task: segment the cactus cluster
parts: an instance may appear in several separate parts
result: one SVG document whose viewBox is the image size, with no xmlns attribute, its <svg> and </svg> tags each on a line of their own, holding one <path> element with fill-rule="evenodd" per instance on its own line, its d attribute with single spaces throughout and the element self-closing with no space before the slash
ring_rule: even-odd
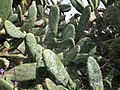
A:
<svg viewBox="0 0 120 90">
<path fill-rule="evenodd" d="M 115 79 L 119 78 L 120 73 L 120 69 L 119 65 L 120 63 L 119 59 L 120 49 L 120 32 L 119 27 L 120 13 L 120 9 L 119 5 L 120 1 L 116 0 L 87 0 L 89 5 L 85 6 L 82 0 L 70 0 L 72 5 L 74 6 L 79 13 L 74 15 L 67 21 L 64 19 L 66 18 L 65 13 L 71 10 L 71 5 L 67 4 L 63 4 L 59 1 L 56 3 L 51 0 L 50 1 L 44 0 L 0 0 L 0 90 L 62 90 L 119 90 L 119 85 L 120 81 Z M 104 4 L 105 8 L 103 9 L 99 8 L 100 2 Z"/>
</svg>

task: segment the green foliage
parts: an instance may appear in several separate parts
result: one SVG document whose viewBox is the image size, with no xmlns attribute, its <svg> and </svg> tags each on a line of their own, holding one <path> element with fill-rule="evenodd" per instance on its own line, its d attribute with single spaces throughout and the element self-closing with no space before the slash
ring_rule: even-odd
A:
<svg viewBox="0 0 120 90">
<path fill-rule="evenodd" d="M 61 49 L 71 49 L 75 46 L 75 42 L 73 38 L 69 38 L 61 41 L 58 41 L 57 46 L 58 47 Z"/>
<path fill-rule="evenodd" d="M 43 58 L 45 64 L 48 69 L 58 81 L 59 82 L 66 86 L 68 83 L 69 82 L 71 82 L 72 81 L 70 77 L 65 68 L 60 60 L 56 54 L 55 56 L 55 53 L 48 49 L 45 49 L 43 52 L 43 56 L 44 60 Z"/>
<path fill-rule="evenodd" d="M 120 12 L 118 8 L 115 6 L 112 5 L 108 6 L 106 10 L 107 10 L 105 16 L 104 15 L 106 22 L 109 21 L 112 27 L 113 26 L 114 27 L 116 32 L 120 32 L 119 29 L 119 22 L 120 18 L 119 14 Z M 113 13 L 114 13 L 114 14 L 113 15 Z"/>
<path fill-rule="evenodd" d="M 14 14 L 12 15 L 7 19 L 12 22 L 13 22 L 17 20 L 18 16 L 18 14 Z"/>
<path fill-rule="evenodd" d="M 2 20 L 2 22 L 0 24 L 0 29 L 1 29 L 3 25 L 5 20 L 8 19 L 11 9 L 13 1 L 14 0 L 5 0 L 7 1 L 4 0 L 0 0 L 0 17 Z"/>
<path fill-rule="evenodd" d="M 77 13 L 73 16 L 71 16 L 70 20 L 65 21 L 65 13 L 71 10 L 71 4 L 61 4 L 61 1 L 55 3 L 51 0 L 50 1 L 44 0 L 0 0 L 0 90 L 18 90 L 16 89 L 24 90 L 22 89 L 31 90 L 105 90 L 119 90 L 120 88 L 119 84 L 120 72 L 120 29 L 119 31 L 120 25 L 119 26 L 120 18 L 120 0 L 87 0 L 89 5 L 85 6 L 82 0 L 70 0 L 72 4 L 79 13 Z M 107 7 L 103 9 L 99 8 L 100 1 Z"/>
<path fill-rule="evenodd" d="M 29 18 L 36 17 L 37 17 L 37 10 L 36 3 L 37 2 L 33 1 L 31 6 L 29 8 L 28 12 L 28 16 Z"/>
<path fill-rule="evenodd" d="M 14 90 L 12 89 L 17 90 L 19 89 L 13 87 L 13 85 L 12 85 L 8 82 L 1 78 L 0 79 L 0 86 L 1 90 Z"/>
<path fill-rule="evenodd" d="M 91 90 L 103 90 L 103 87 L 102 76 L 100 68 L 96 61 L 93 57 L 88 57 L 87 65 L 88 71 L 89 81 L 91 88 Z"/>
<path fill-rule="evenodd" d="M 59 8 L 56 6 L 51 6 L 50 12 L 49 15 L 49 27 L 48 34 L 48 38 L 55 37 L 57 36 L 58 30 L 59 16 L 60 15 L 59 12 Z"/>
<path fill-rule="evenodd" d="M 36 17 L 31 17 L 30 19 L 26 20 L 22 26 L 21 27 L 21 31 L 24 31 L 29 32 L 34 26 L 34 22 L 35 24 Z"/>
<path fill-rule="evenodd" d="M 77 45 L 75 47 L 71 49 L 68 53 L 65 54 L 63 62 L 65 63 L 63 64 L 68 64 L 73 61 L 74 61 L 74 60 L 80 51 L 80 47 L 81 46 Z"/>
<path fill-rule="evenodd" d="M 82 16 L 80 18 L 79 23 L 77 27 L 76 32 L 77 35 L 75 36 L 79 36 L 83 37 L 83 35 L 85 35 L 84 31 L 86 30 L 89 20 L 91 12 L 91 10 L 89 6 L 86 6 L 82 13 Z"/>
<path fill-rule="evenodd" d="M 75 36 L 75 29 L 74 25 L 70 24 L 68 24 L 64 30 L 62 36 L 63 39 L 66 39 L 73 38 L 74 40 Z"/>
<path fill-rule="evenodd" d="M 26 44 L 27 47 L 25 48 L 29 48 L 28 49 L 31 53 L 34 58 L 35 58 L 36 53 L 38 49 L 37 48 L 37 43 L 35 38 L 33 34 L 32 33 L 28 33 L 26 36 L 25 40 Z"/>
<path fill-rule="evenodd" d="M 36 63 L 29 63 L 31 64 L 26 64 L 18 65 L 18 66 L 11 69 L 7 72 L 7 75 L 11 80 L 22 81 L 32 80 L 35 79 Z M 27 73 L 26 74 L 26 72 L 27 72 Z"/>
<path fill-rule="evenodd" d="M 5 23 L 5 27 L 6 33 L 10 35 L 11 37 L 18 38 L 24 38 L 25 37 L 24 33 L 23 33 L 18 29 L 17 28 L 15 25 L 10 22 L 11 21 L 6 20 Z"/>
<path fill-rule="evenodd" d="M 52 90 L 56 88 L 56 85 L 48 78 L 45 79 L 46 86 L 48 90 Z"/>
<path fill-rule="evenodd" d="M 80 52 L 83 53 L 89 53 L 89 52 L 94 54 L 96 51 L 94 52 L 90 51 L 95 47 L 95 43 L 93 43 L 91 39 L 89 37 L 85 37 L 81 39 L 77 42 L 77 46 L 78 44 L 81 48 Z"/>
</svg>

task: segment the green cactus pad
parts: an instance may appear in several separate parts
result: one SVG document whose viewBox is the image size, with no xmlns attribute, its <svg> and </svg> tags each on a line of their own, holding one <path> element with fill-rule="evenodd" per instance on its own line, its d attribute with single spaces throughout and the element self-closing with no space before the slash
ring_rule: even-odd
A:
<svg viewBox="0 0 120 90">
<path fill-rule="evenodd" d="M 8 35 L 14 38 L 24 38 L 25 36 L 25 34 L 23 33 L 18 29 L 17 28 L 14 24 L 7 20 L 5 22 L 5 29 Z"/>
<path fill-rule="evenodd" d="M 31 33 L 29 33 L 26 35 L 25 42 L 27 47 L 31 53 L 34 58 L 35 58 L 35 57 L 37 50 L 37 44 L 35 36 Z"/>
<path fill-rule="evenodd" d="M 17 20 L 18 18 L 18 14 L 14 14 L 12 15 L 7 19 L 12 22 L 13 22 Z"/>
<path fill-rule="evenodd" d="M 46 78 L 45 81 L 45 86 L 47 89 L 48 90 L 68 90 L 68 89 L 61 85 L 57 85 L 48 78 Z"/>
<path fill-rule="evenodd" d="M 43 47 L 42 46 L 37 44 L 35 36 L 31 33 L 29 33 L 26 35 L 25 42 L 27 47 L 31 53 L 32 55 L 36 60 L 37 61 L 41 60 L 42 56 L 42 51 Z"/>
<path fill-rule="evenodd" d="M 78 45 L 81 47 L 81 51 L 79 52 L 83 53 L 87 53 L 94 54 L 96 51 L 96 49 L 95 45 L 96 47 L 95 43 L 92 42 L 91 38 L 87 37 L 83 37 L 85 38 L 80 39 L 77 44 Z"/>
<path fill-rule="evenodd" d="M 68 24 L 64 30 L 62 36 L 63 40 L 70 38 L 73 38 L 74 40 L 75 36 L 75 29 L 74 25 L 70 24 Z"/>
<path fill-rule="evenodd" d="M 36 70 L 36 81 L 37 83 L 42 82 L 40 81 L 42 77 L 43 79 L 45 75 L 46 77 L 46 69 L 42 59 L 42 53 L 43 47 L 42 46 L 37 44 L 35 37 L 32 33 L 28 33 L 26 36 L 26 40 L 25 43 L 26 41 L 26 46 L 27 46 L 29 51 L 32 55 L 35 60 L 37 61 Z M 44 74 L 41 74 L 42 73 Z"/>
<path fill-rule="evenodd" d="M 80 46 L 78 45 L 76 46 L 72 49 L 66 54 L 65 53 L 64 61 L 63 59 L 64 64 L 69 64 L 69 63 L 74 61 L 80 51 Z"/>
<path fill-rule="evenodd" d="M 103 84 L 101 71 L 99 66 L 95 59 L 94 58 L 90 56 L 91 57 L 88 57 L 87 65 L 88 75 L 89 79 L 89 83 L 91 87 L 91 90 L 105 90 L 103 88 Z"/>
<path fill-rule="evenodd" d="M 38 13 L 38 18 L 41 19 L 42 19 L 44 12 L 44 7 L 41 5 L 37 5 Z"/>
<path fill-rule="evenodd" d="M 14 0 L 0 0 L 0 18 L 2 18 L 2 23 L 0 25 L 0 30 L 2 26 L 3 26 L 4 22 L 8 17 L 10 13 L 13 1 Z"/>
<path fill-rule="evenodd" d="M 61 85 L 57 85 L 56 88 L 56 90 L 68 90 L 68 89 Z"/>
<path fill-rule="evenodd" d="M 43 52 L 43 56 L 44 60 L 43 58 L 45 64 L 48 69 L 53 75 L 57 80 L 58 81 L 64 85 L 66 86 L 70 80 L 71 81 L 72 81 L 68 73 L 64 67 L 62 63 L 56 54 L 52 51 L 48 49 L 45 49 Z"/>
<path fill-rule="evenodd" d="M 37 62 L 36 69 L 36 82 L 37 84 L 42 83 L 45 78 L 47 77 L 48 73 L 48 72 L 43 61 L 43 56 L 42 55 L 43 51 L 43 47 L 40 45 L 36 45 L 38 46 L 37 50 L 38 49 L 35 56 L 37 56 L 35 58 Z M 42 73 L 42 74 L 41 75 L 41 73 Z"/>
<path fill-rule="evenodd" d="M 18 5 L 18 17 L 20 22 L 22 22 L 22 9 L 20 5 Z"/>
<path fill-rule="evenodd" d="M 78 38 L 83 36 L 84 35 L 86 34 L 83 34 L 86 29 L 86 28 L 88 24 L 91 12 L 91 10 L 89 6 L 86 6 L 82 13 L 82 15 L 79 21 L 79 23 L 77 27 L 76 32 L 77 36 L 80 36 Z"/>
<path fill-rule="evenodd" d="M 36 86 L 36 90 L 44 90 L 41 84 L 37 84 Z"/>
<path fill-rule="evenodd" d="M 75 46 L 75 42 L 73 38 L 68 38 L 70 39 L 66 39 L 62 41 L 58 41 L 57 46 L 58 47 L 61 49 L 71 49 Z"/>
<path fill-rule="evenodd" d="M 48 37 L 53 37 L 57 36 L 58 30 L 58 26 L 60 14 L 59 8 L 57 6 L 53 6 L 50 8 L 49 19 L 49 24 Z"/>
<path fill-rule="evenodd" d="M 16 88 L 14 88 L 14 86 L 2 78 L 0 78 L 0 89 L 3 90 L 19 90 Z"/>
<path fill-rule="evenodd" d="M 21 27 L 21 31 L 23 31 L 30 32 L 28 31 L 33 29 L 31 28 L 33 28 L 35 23 L 36 17 L 31 17 L 30 19 L 26 20 L 22 26 Z"/>
<path fill-rule="evenodd" d="M 106 12 L 104 16 L 104 20 L 107 22 L 111 22 L 111 24 L 110 25 L 116 29 L 116 32 L 120 32 L 120 27 L 119 22 L 120 18 L 119 14 L 120 16 L 120 11 L 119 10 L 116 6 L 110 5 L 109 5 L 106 10 Z"/>
<path fill-rule="evenodd" d="M 37 2 L 33 1 L 31 6 L 29 7 L 28 12 L 28 16 L 29 18 L 36 17 L 37 19 L 37 10 L 36 3 Z"/>
<path fill-rule="evenodd" d="M 48 90 L 55 90 L 56 86 L 57 85 L 48 78 L 46 78 L 45 81 L 45 85 L 47 89 Z"/>
<path fill-rule="evenodd" d="M 29 63 L 25 64 L 22 64 L 15 67 L 6 72 L 7 76 L 12 80 L 23 81 L 31 80 L 35 79 L 36 75 L 35 73 L 36 71 L 36 63 L 32 63 L 28 64 Z"/>
</svg>

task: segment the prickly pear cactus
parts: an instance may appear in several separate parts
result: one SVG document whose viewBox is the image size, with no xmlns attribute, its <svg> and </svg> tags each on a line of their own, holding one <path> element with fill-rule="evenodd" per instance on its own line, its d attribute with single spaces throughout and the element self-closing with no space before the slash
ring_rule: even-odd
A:
<svg viewBox="0 0 120 90">
<path fill-rule="evenodd" d="M 119 26 L 120 18 L 120 0 L 85 0 L 88 2 L 88 6 L 85 6 L 84 0 L 70 0 L 70 4 L 64 4 L 64 0 L 11 0 L 0 0 L 0 90 L 11 90 L 15 89 L 26 90 L 104 90 L 118 90 L 119 86 L 120 66 L 120 54 L 120 24 Z M 69 20 L 68 15 L 74 7 L 79 12 L 71 15 Z M 106 7 L 101 7 L 101 1 L 105 6 Z M 103 88 L 103 78 L 105 83 Z M 73 6 L 72 8 L 71 3 Z"/>
<path fill-rule="evenodd" d="M 62 36 L 63 40 L 66 39 L 73 38 L 74 40 L 75 36 L 75 29 L 74 25 L 70 24 L 68 24 L 64 30 Z"/>
<path fill-rule="evenodd" d="M 81 48 L 81 51 L 79 52 L 83 53 L 87 53 L 90 52 L 88 53 L 93 54 L 97 51 L 93 51 L 96 45 L 94 45 L 96 44 L 92 42 L 91 38 L 87 37 L 85 37 L 81 39 L 77 42 L 77 46 L 78 44 Z M 93 49 L 93 50 L 92 51 L 92 49 Z"/>
<path fill-rule="evenodd" d="M 60 41 L 57 42 L 57 47 L 61 47 L 59 48 L 62 49 L 67 48 L 65 49 L 69 48 L 67 49 L 71 49 L 75 46 L 75 42 L 73 38 L 68 38 L 70 39 L 67 39 Z"/>
<path fill-rule="evenodd" d="M 56 37 L 58 32 L 58 27 L 59 19 L 60 15 L 59 17 L 60 13 L 58 12 L 60 12 L 58 7 L 56 6 L 51 6 L 49 16 L 49 26 L 48 35 L 49 39 L 51 37 Z"/>
<path fill-rule="evenodd" d="M 0 78 L 0 89 L 3 90 L 14 90 L 12 89 L 17 90 L 19 89 L 15 88 L 13 88 L 15 87 L 2 78 Z"/>
<path fill-rule="evenodd" d="M 21 27 L 21 31 L 23 31 L 30 32 L 28 31 L 32 30 L 32 28 L 33 28 L 35 23 L 36 17 L 31 17 L 30 19 L 26 20 L 22 26 Z"/>
<path fill-rule="evenodd" d="M 48 49 L 45 49 L 43 52 L 43 56 L 44 60 L 43 58 L 45 64 L 48 69 L 53 75 L 57 80 L 58 81 L 61 83 L 66 86 L 68 83 L 69 81 L 70 83 L 71 79 L 68 73 L 60 60 L 56 54 L 52 51 Z"/>
<path fill-rule="evenodd" d="M 89 58 L 88 56 L 87 67 L 88 71 L 89 83 L 91 87 L 91 90 L 104 90 L 103 85 L 102 75 L 101 72 L 100 68 L 98 64 L 94 58 L 90 56 Z"/>
<path fill-rule="evenodd" d="M 25 36 L 25 34 L 23 33 L 18 29 L 17 28 L 15 25 L 10 22 L 11 21 L 6 20 L 5 23 L 5 29 L 8 35 L 9 34 L 11 37 L 16 38 L 24 38 Z"/>
<path fill-rule="evenodd" d="M 29 64 L 23 64 L 18 66 L 11 69 L 6 73 L 7 75 L 10 79 L 11 80 L 21 81 L 34 80 L 36 76 L 35 74 L 36 70 L 36 63 L 33 63 Z"/>
<path fill-rule="evenodd" d="M 66 54 L 65 55 L 63 62 L 67 65 L 68 64 L 71 62 L 75 61 L 74 60 L 77 56 L 80 51 L 80 46 L 78 45 L 76 46 L 72 49 Z"/>
<path fill-rule="evenodd" d="M 116 30 L 116 32 L 120 32 L 119 27 L 120 29 L 119 24 L 120 16 L 119 15 L 120 11 L 119 10 L 116 6 L 111 5 L 107 7 L 106 12 L 104 16 L 106 18 L 103 18 L 107 21 L 105 22 L 111 21 L 111 26 L 113 26 Z M 114 13 L 114 14 L 113 15 L 113 13 Z"/>
<path fill-rule="evenodd" d="M 14 22 L 18 19 L 18 14 L 15 14 L 11 15 L 8 19 L 9 21 Z"/>
<path fill-rule="evenodd" d="M 68 90 L 68 89 L 61 85 L 57 85 L 48 78 L 46 78 L 45 81 L 45 85 L 48 90 Z"/>
<path fill-rule="evenodd" d="M 35 36 L 31 33 L 28 33 L 26 36 L 25 41 L 29 51 L 30 51 L 33 57 L 35 57 L 37 50 L 37 44 Z"/>
<path fill-rule="evenodd" d="M 48 78 L 45 79 L 45 84 L 48 90 L 52 90 L 56 88 L 56 86 L 54 82 L 53 82 Z"/>
<path fill-rule="evenodd" d="M 37 2 L 33 1 L 31 6 L 29 7 L 28 14 L 29 18 L 34 17 L 36 18 L 37 16 L 37 10 L 36 3 Z"/>
<path fill-rule="evenodd" d="M 0 29 L 1 29 L 3 25 L 5 20 L 8 19 L 11 9 L 13 1 L 14 0 L 0 0 L 0 17 L 2 21 L 0 24 Z"/>
<path fill-rule="evenodd" d="M 83 32 L 85 31 L 88 24 L 91 12 L 91 8 L 88 6 L 86 6 L 82 13 L 82 15 L 79 21 L 79 23 L 77 27 L 77 31 L 76 32 L 77 36 L 81 37 L 86 34 Z"/>
</svg>

